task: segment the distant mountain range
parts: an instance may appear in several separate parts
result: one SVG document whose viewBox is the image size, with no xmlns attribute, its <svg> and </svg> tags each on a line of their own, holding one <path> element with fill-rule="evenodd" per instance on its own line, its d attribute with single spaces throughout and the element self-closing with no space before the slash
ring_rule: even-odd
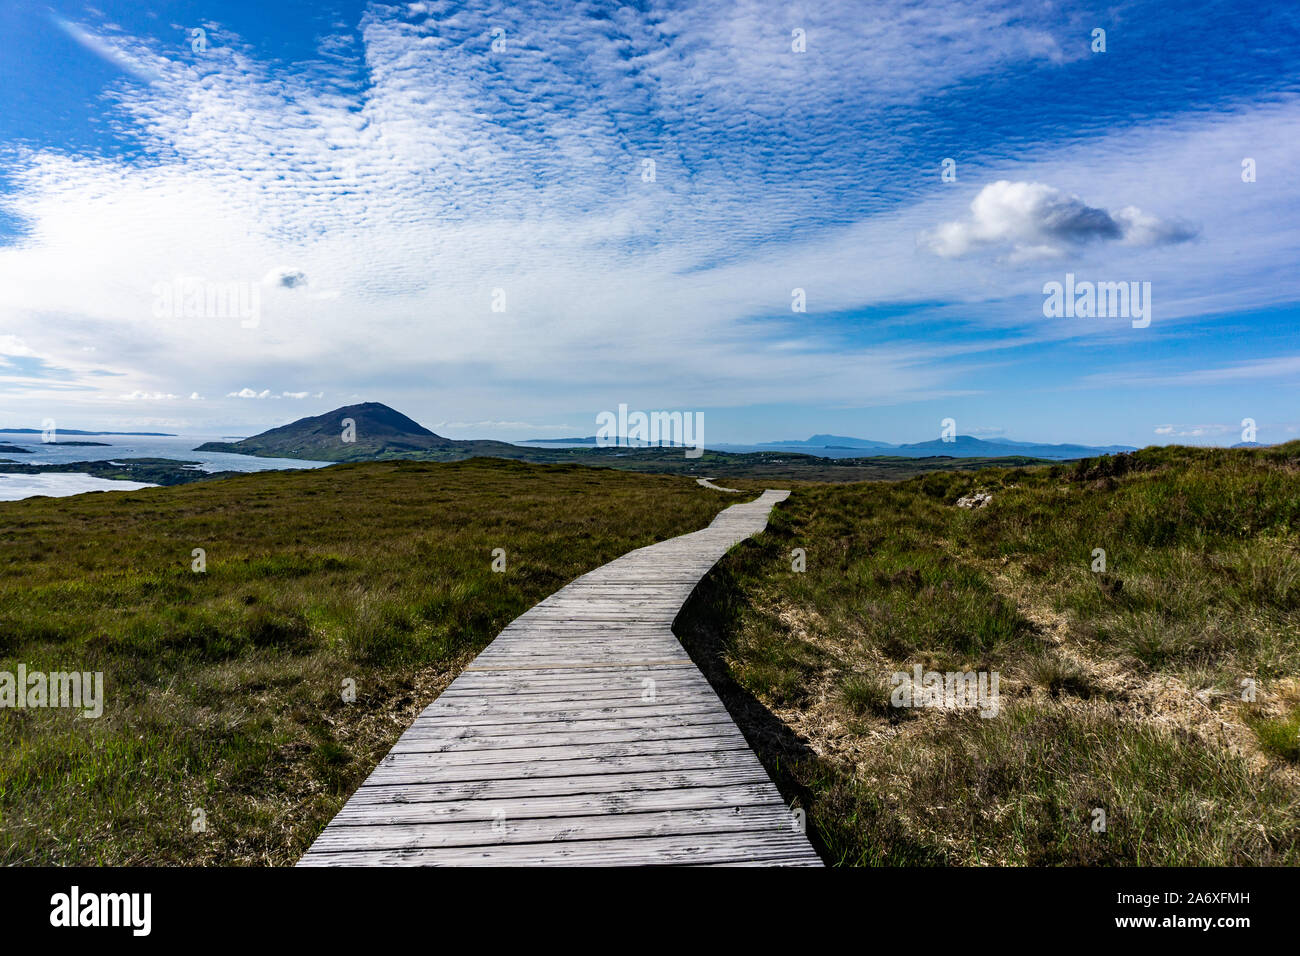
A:
<svg viewBox="0 0 1300 956">
<path fill-rule="evenodd" d="M 805 440 L 791 440 L 759 443 L 759 447 L 771 447 L 779 449 L 801 450 L 805 449 L 892 448 L 897 447 L 890 443 L 858 438 L 825 434 L 816 434 Z"/>
<path fill-rule="evenodd" d="M 477 456 L 528 458 L 543 454 L 546 461 L 561 453 L 539 449 L 531 456 L 526 445 L 487 440 L 457 440 L 440 436 L 392 408 L 376 402 L 346 406 L 318 416 L 305 418 L 235 442 L 207 442 L 195 450 L 225 452 L 270 457 L 331 461 L 348 461 L 413 457 L 436 460 L 453 460 Z M 941 457 L 968 458 L 1027 457 L 1058 460 L 1134 451 L 1133 446 L 1099 446 L 1021 442 L 1004 439 L 989 441 L 961 435 L 951 441 L 937 440 L 915 443 L 899 444 L 820 433 L 802 441 L 769 442 L 758 446 L 766 450 L 795 452 L 815 456 L 829 449 L 862 449 L 865 457 L 881 456 L 911 458 Z M 529 444 L 553 445 L 568 444 L 595 445 L 596 435 L 583 438 L 530 440 Z M 611 453 L 618 449 L 599 449 Z"/>
<path fill-rule="evenodd" d="M 598 435 L 583 437 L 561 438 L 542 438 L 521 440 L 520 445 L 541 444 L 595 445 L 601 440 Z M 623 436 L 613 444 L 608 447 L 625 447 L 644 448 L 667 447 L 688 447 L 679 443 L 668 441 L 650 442 L 638 439 L 631 439 Z"/>
<path fill-rule="evenodd" d="M 257 456 L 329 461 L 369 460 L 401 457 L 416 453 L 423 458 L 460 458 L 517 451 L 517 446 L 495 441 L 460 441 L 440 436 L 399 412 L 381 403 L 368 402 L 343 407 L 321 415 L 302 419 L 236 442 L 207 442 L 194 450 L 237 453 Z"/>
<path fill-rule="evenodd" d="M 960 435 L 949 441 L 938 439 L 915 443 L 896 444 L 860 438 L 820 434 L 807 439 L 762 443 L 759 447 L 800 452 L 815 455 L 819 450 L 867 448 L 875 453 L 912 458 L 943 456 L 961 458 L 1027 456 L 1049 459 L 1070 459 L 1135 451 L 1136 447 L 1123 445 L 1093 446 L 1069 443 L 1058 444 L 1025 442 L 1002 439 L 991 441 Z"/>
</svg>

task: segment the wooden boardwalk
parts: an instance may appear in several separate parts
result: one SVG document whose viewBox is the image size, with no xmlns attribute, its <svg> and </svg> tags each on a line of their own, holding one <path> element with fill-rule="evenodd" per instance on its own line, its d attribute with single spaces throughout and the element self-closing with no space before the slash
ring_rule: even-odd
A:
<svg viewBox="0 0 1300 956">
<path fill-rule="evenodd" d="M 427 707 L 299 861 L 299 865 L 640 865 L 645 864 L 820 865 L 819 859 L 720 700 L 673 635 L 670 625 L 698 582 L 731 546 L 765 527 L 768 513 L 788 492 L 767 491 L 758 500 L 726 508 L 706 529 L 633 551 L 579 578 L 516 619 Z"/>
<path fill-rule="evenodd" d="M 739 489 L 728 488 L 719 486 L 713 483 L 711 479 L 706 477 L 696 478 L 698 484 L 704 487 L 721 492 L 734 493 L 740 493 Z"/>
</svg>

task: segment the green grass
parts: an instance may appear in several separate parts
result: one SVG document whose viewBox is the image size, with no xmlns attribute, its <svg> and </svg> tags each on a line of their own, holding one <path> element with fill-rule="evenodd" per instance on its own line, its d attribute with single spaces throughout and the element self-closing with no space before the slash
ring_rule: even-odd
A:
<svg viewBox="0 0 1300 956">
<path fill-rule="evenodd" d="M 1293 763 L 1300 762 L 1300 707 L 1287 715 L 1277 718 L 1252 717 L 1249 722 L 1259 739 L 1261 746 L 1272 755 Z"/>
<path fill-rule="evenodd" d="M 811 833 L 831 861 L 846 864 L 1300 864 L 1300 493 L 1300 443 L 1259 450 L 1159 448 L 1065 465 L 930 474 L 894 483 L 798 487 L 763 535 L 734 550 L 697 592 L 678 632 L 737 713 L 781 787 L 808 810 Z M 895 708 L 888 703 L 889 677 L 916 664 L 937 671 L 997 671 L 1001 676 L 1002 713 L 988 720 L 967 712 Z M 957 508 L 955 502 L 978 490 L 994 494 L 983 509 Z M 791 571 L 790 552 L 805 549 L 807 571 Z M 1090 826 L 1096 808 L 1108 815 L 1104 834 Z M 1106 551 L 1106 571 L 1092 570 L 1097 548 Z"/>
<path fill-rule="evenodd" d="M 291 864 L 421 709 L 510 620 L 575 577 L 636 547 L 702 527 L 737 497 L 707 491 L 688 479 L 487 460 L 452 464 L 398 462 L 342 465 L 314 471 L 263 473 L 177 487 L 0 504 L 0 669 L 103 671 L 106 701 L 103 717 L 89 720 L 63 709 L 0 709 L 0 864 Z M 506 572 L 492 572 L 492 548 L 506 550 Z M 206 573 L 191 570 L 195 548 L 206 551 Z M 356 703 L 341 699 L 345 680 L 355 681 Z M 195 809 L 206 815 L 206 831 L 192 830 Z"/>
</svg>

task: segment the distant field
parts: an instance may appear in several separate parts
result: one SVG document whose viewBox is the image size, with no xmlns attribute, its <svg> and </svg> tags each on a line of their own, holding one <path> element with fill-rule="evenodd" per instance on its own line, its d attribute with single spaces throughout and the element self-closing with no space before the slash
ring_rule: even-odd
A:
<svg viewBox="0 0 1300 956">
<path fill-rule="evenodd" d="M 0 709 L 0 864 L 285 864 L 293 862 L 419 711 L 503 625 L 575 577 L 636 547 L 703 527 L 738 496 L 721 495 L 680 478 L 480 459 L 452 464 L 393 462 L 341 465 L 318 471 L 259 473 L 172 488 L 0 503 L 0 669 L 104 671 L 106 704 L 102 718 L 89 720 L 61 709 Z M 493 548 L 506 549 L 506 572 L 492 572 Z M 206 572 L 191 570 L 195 548 L 206 551 Z M 344 680 L 355 680 L 356 703 L 342 701 Z"/>
<path fill-rule="evenodd" d="M 893 483 L 801 487 L 776 513 L 768 533 L 742 545 L 716 568 L 679 621 L 678 633 L 717 684 L 779 784 L 808 810 L 810 833 L 831 862 L 846 864 L 1299 864 L 1300 837 L 1300 442 L 1263 450 L 1160 449 L 1043 468 L 933 474 Z M 1001 712 L 986 720 L 970 710 L 902 708 L 892 704 L 892 673 L 923 670 L 1000 672 Z M 980 490 L 993 495 L 983 508 L 958 508 L 957 500 Z M 791 571 L 791 550 L 806 550 L 806 572 Z M 1095 549 L 1105 549 L 1106 569 L 1094 571 Z"/>
<path fill-rule="evenodd" d="M 772 483 L 843 482 L 895 480 L 937 471 L 973 471 L 992 466 L 1017 467 L 1048 463 L 1036 458 L 957 458 L 938 456 L 923 458 L 884 456 L 839 459 L 780 452 L 736 453 L 705 451 L 696 459 L 686 458 L 681 450 L 659 449 L 586 448 L 582 449 L 540 449 L 529 455 L 529 461 L 566 461 L 588 465 L 647 472 L 734 479 L 747 478 L 766 483 L 765 487 L 774 487 Z"/>
<path fill-rule="evenodd" d="M 837 459 L 773 452 L 742 454 L 706 451 L 698 458 L 687 458 L 680 449 L 640 449 L 600 448 L 560 449 L 518 449 L 517 453 L 501 443 L 483 443 L 485 447 L 475 450 L 407 451 L 383 453 L 367 461 L 417 461 L 446 463 L 469 460 L 470 456 L 545 464 L 562 464 L 691 477 L 749 478 L 766 483 L 851 482 L 874 480 L 895 480 L 936 471 L 971 471 L 991 466 L 1014 467 L 1048 463 L 1035 458 L 908 458 L 881 456 L 869 458 Z M 211 473 L 185 467 L 190 461 L 154 458 L 130 458 L 120 461 L 95 461 L 25 464 L 0 457 L 0 471 L 16 474 L 36 474 L 46 472 L 79 472 L 107 479 L 131 480 L 168 486 L 222 479 L 238 472 Z M 243 453 L 226 443 L 208 443 L 205 448 Z M 330 460 L 322 456 L 314 460 Z"/>
</svg>

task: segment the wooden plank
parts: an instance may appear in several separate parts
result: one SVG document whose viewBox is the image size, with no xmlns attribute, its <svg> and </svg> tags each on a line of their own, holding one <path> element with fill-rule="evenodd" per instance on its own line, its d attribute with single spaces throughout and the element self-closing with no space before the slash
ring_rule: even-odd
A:
<svg viewBox="0 0 1300 956">
<path fill-rule="evenodd" d="M 414 848 L 383 850 L 353 850 L 309 853 L 298 864 L 312 866 L 453 865 L 457 866 L 600 865 L 696 865 L 712 863 L 818 865 L 817 856 L 803 838 L 805 849 L 783 832 L 748 831 L 740 833 L 652 836 L 640 838 L 449 848 Z"/>
<path fill-rule="evenodd" d="M 451 691 L 450 686 L 439 699 L 474 698 L 501 696 L 525 697 L 541 697 L 568 693 L 589 695 L 614 694 L 641 694 L 644 689 L 642 682 L 645 678 L 654 680 L 657 694 L 667 691 L 682 692 L 700 687 L 703 680 L 688 676 L 659 675 L 642 677 L 635 674 L 618 673 L 602 675 L 599 679 L 561 682 L 561 680 L 504 680 L 494 684 L 486 680 L 470 683 Z"/>
<path fill-rule="evenodd" d="M 431 803 L 414 801 L 364 804 L 350 801 L 331 822 L 330 826 L 409 824 L 434 822 L 496 821 L 501 813 L 508 819 L 561 817 L 596 813 L 601 814 L 762 805 L 770 805 L 770 794 L 764 785 L 751 783 L 741 783 L 684 788 L 563 795 L 482 797 Z"/>
<path fill-rule="evenodd" d="M 446 737 L 405 736 L 393 747 L 393 752 L 424 750 L 428 752 L 444 752 L 454 750 L 462 752 L 478 752 L 535 747 L 562 747 L 600 744 L 647 743 L 708 737 L 713 739 L 732 738 L 737 734 L 732 723 L 719 720 L 695 725 L 614 730 L 576 731 L 568 728 L 550 733 L 466 737 L 462 736 Z"/>
<path fill-rule="evenodd" d="M 366 784 L 377 783 L 460 782 L 496 779 L 530 779 L 541 781 L 549 777 L 629 771 L 748 767 L 758 762 L 750 750 L 742 744 L 733 748 L 634 756 L 613 756 L 601 758 L 578 758 L 518 763 L 484 761 L 468 765 L 450 764 L 436 759 L 438 755 L 412 754 L 388 755 L 367 779 Z"/>
<path fill-rule="evenodd" d="M 661 666 L 669 661 L 639 659 L 642 655 L 632 655 L 624 658 L 599 662 L 590 660 L 578 661 L 567 660 L 563 658 L 518 660 L 510 663 L 490 661 L 467 669 L 471 672 L 502 672 L 532 670 L 541 671 L 593 671 L 612 668 L 630 669 Z"/>
<path fill-rule="evenodd" d="M 771 507 L 787 493 L 767 492 L 758 500 L 727 508 L 707 529 L 637 550 L 588 573 L 517 618 L 418 717 L 301 859 L 299 865 L 820 865 L 815 853 L 724 706 L 672 634 L 672 624 L 702 575 L 734 544 L 764 527 Z"/>
<path fill-rule="evenodd" d="M 558 716 L 555 712 L 505 715 L 490 711 L 472 715 L 466 714 L 451 714 L 448 725 L 479 726 L 498 724 L 502 722 L 504 716 L 515 722 L 525 732 L 532 730 L 534 724 L 553 723 L 559 720 L 589 725 L 597 722 L 662 716 L 667 719 L 674 715 L 703 715 L 720 716 L 727 713 L 719 704 L 702 702 L 679 705 L 673 708 L 672 714 L 659 714 L 651 707 L 608 708 L 566 713 Z M 416 719 L 426 721 L 425 726 L 439 726 L 436 719 L 440 711 Z"/>
<path fill-rule="evenodd" d="M 620 731 L 646 729 L 661 729 L 667 732 L 673 729 L 730 722 L 730 717 L 710 712 L 662 714 L 641 717 L 599 718 L 582 721 L 573 721 L 561 719 L 531 721 L 523 728 L 518 722 L 508 720 L 467 725 L 422 723 L 413 726 L 399 739 L 458 739 L 469 740 L 498 736 L 521 737 L 559 733 L 577 733 L 593 731 Z"/>
<path fill-rule="evenodd" d="M 675 703 L 670 707 L 659 701 L 616 701 L 607 704 L 601 701 L 585 702 L 576 701 L 572 706 L 563 706 L 553 703 L 505 702 L 495 706 L 454 703 L 450 702 L 417 718 L 435 722 L 463 721 L 470 724 L 497 723 L 506 716 L 519 721 L 522 728 L 530 721 L 616 719 L 626 717 L 647 717 L 662 713 L 709 713 L 722 716 L 728 713 L 716 697 L 712 700 L 701 695 L 694 700 Z"/>
<path fill-rule="evenodd" d="M 556 683 L 597 680 L 606 682 L 629 678 L 629 674 L 605 667 L 575 667 L 563 669 L 549 668 L 525 668 L 511 668 L 519 673 L 500 672 L 496 673 L 489 669 L 481 671 L 463 671 L 453 684 L 464 679 L 468 688 L 494 682 L 527 682 L 531 687 L 545 681 Z M 677 661 L 648 668 L 647 672 L 650 676 L 661 675 L 672 677 L 698 673 L 688 658 L 685 662 Z"/>
<path fill-rule="evenodd" d="M 593 687 L 582 689 L 523 691 L 515 693 L 493 693 L 479 697 L 457 694 L 453 698 L 456 703 L 482 703 L 489 710 L 504 709 L 508 704 L 529 701 L 561 706 L 583 701 L 603 706 L 621 703 L 628 704 L 654 700 L 668 704 L 698 700 L 703 696 L 699 688 L 693 685 L 683 686 L 671 686 L 656 681 L 651 697 L 649 688 L 643 690 L 638 680 L 635 686 L 615 687 Z"/>
<path fill-rule="evenodd" d="M 631 772 L 547 778 L 546 796 L 587 795 L 597 799 L 596 795 L 615 794 L 629 795 L 648 792 L 709 786 L 727 786 L 737 784 L 761 785 L 770 798 L 770 780 L 759 765 L 738 768 L 701 768 L 670 771 Z M 487 781 L 469 781 L 460 783 L 368 785 L 359 788 L 345 807 L 364 804 L 431 803 L 517 798 L 538 795 L 536 781 L 521 779 L 504 779 Z"/>
<path fill-rule="evenodd" d="M 475 719 L 486 717 L 517 717 L 523 720 L 568 719 L 585 719 L 630 716 L 650 716 L 678 711 L 692 713 L 710 710 L 721 716 L 726 712 L 717 703 L 698 691 L 674 693 L 657 691 L 650 699 L 639 694 L 620 694 L 614 697 L 586 699 L 579 695 L 567 693 L 557 698 L 553 695 L 530 695 L 514 698 L 499 695 L 478 700 L 466 698 L 450 702 L 427 715 L 427 722 L 454 723 L 458 718 Z"/>
<path fill-rule="evenodd" d="M 708 835 L 753 831 L 784 831 L 791 826 L 791 816 L 783 807 L 764 804 L 755 805 L 573 815 L 538 818 L 513 818 L 504 807 L 496 818 L 462 822 L 428 822 L 327 827 L 314 846 L 323 852 L 335 850 L 385 850 L 409 848 L 466 847 L 679 835 Z"/>
<path fill-rule="evenodd" d="M 388 756 L 397 764 L 403 757 L 420 755 L 427 756 L 438 766 L 479 765 L 489 761 L 493 763 L 540 763 L 559 760 L 600 759 L 668 754 L 683 754 L 724 749 L 747 748 L 744 737 L 737 730 L 717 729 L 722 725 L 710 725 L 712 729 L 709 734 L 662 739 L 526 745 L 493 748 L 488 750 L 455 747 L 450 749 L 424 745 L 414 741 L 400 748 L 396 747 Z"/>
</svg>

